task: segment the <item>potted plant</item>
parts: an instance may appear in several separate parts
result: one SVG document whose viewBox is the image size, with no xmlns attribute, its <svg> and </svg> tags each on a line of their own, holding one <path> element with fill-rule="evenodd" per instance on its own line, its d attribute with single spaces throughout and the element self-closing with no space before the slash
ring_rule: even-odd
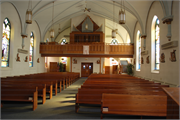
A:
<svg viewBox="0 0 180 120">
<path fill-rule="evenodd" d="M 133 70 L 134 66 L 132 64 L 128 64 L 127 67 L 127 74 L 129 75 L 133 75 Z"/>
<path fill-rule="evenodd" d="M 59 63 L 59 72 L 64 72 L 64 67 L 63 63 Z"/>
</svg>

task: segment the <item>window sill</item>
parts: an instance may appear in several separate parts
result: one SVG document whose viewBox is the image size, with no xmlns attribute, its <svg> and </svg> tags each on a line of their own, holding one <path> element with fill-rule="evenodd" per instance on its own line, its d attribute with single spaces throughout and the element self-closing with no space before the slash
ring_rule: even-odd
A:
<svg viewBox="0 0 180 120">
<path fill-rule="evenodd" d="M 135 71 L 140 71 L 140 69 L 139 69 Z"/>
<path fill-rule="evenodd" d="M 152 71 L 150 72 L 152 73 L 159 73 L 159 70 L 154 70 Z"/>
</svg>

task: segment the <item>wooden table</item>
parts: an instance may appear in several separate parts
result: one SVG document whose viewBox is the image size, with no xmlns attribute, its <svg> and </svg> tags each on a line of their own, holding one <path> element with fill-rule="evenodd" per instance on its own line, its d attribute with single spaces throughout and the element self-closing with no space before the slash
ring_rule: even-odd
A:
<svg viewBox="0 0 180 120">
<path fill-rule="evenodd" d="M 179 109 L 180 97 L 179 99 L 180 93 L 180 88 L 176 88 L 172 87 L 168 88 L 170 87 L 164 87 L 163 89 L 167 94 L 168 95 L 167 100 L 168 100 L 167 103 L 167 119 L 179 119 Z"/>
</svg>

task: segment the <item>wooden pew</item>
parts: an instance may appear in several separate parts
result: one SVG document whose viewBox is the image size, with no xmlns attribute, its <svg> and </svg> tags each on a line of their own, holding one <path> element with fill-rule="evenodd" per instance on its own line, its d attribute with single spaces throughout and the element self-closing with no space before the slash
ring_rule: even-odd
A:
<svg viewBox="0 0 180 120">
<path fill-rule="evenodd" d="M 42 103 L 43 105 L 46 101 L 46 84 L 29 84 L 31 83 L 25 84 L 27 83 L 21 84 L 17 82 L 1 82 L 1 88 L 2 90 L 10 88 L 10 89 L 14 88 L 15 89 L 25 87 L 24 90 L 26 88 L 31 89 L 35 89 L 33 88 L 38 86 L 38 95 L 37 98 L 38 96 L 42 97 Z"/>
<path fill-rule="evenodd" d="M 34 89 L 31 88 L 26 86 L 27 87 L 8 87 L 6 90 L 5 88 L 1 89 L 1 101 L 18 101 L 29 102 L 33 102 L 33 112 L 37 107 L 37 101 L 38 91 L 38 87 L 33 87 Z"/>
<path fill-rule="evenodd" d="M 19 79 L 15 78 L 17 79 L 13 79 L 7 78 L 9 79 L 3 79 L 2 78 L 1 83 L 5 83 L 3 82 L 8 83 L 6 82 L 10 83 L 11 82 L 13 84 L 17 84 L 15 83 L 19 84 L 23 84 L 21 85 L 26 84 L 36 84 L 37 86 L 40 85 L 44 84 L 45 85 L 46 83 L 46 92 L 50 94 L 49 98 L 50 96 L 50 100 L 52 98 L 53 90 L 52 91 L 53 87 L 53 81 L 49 81 L 45 80 L 44 81 L 40 80 L 39 82 L 39 79 L 33 79 L 29 80 L 25 79 Z M 56 87 L 57 88 L 57 85 L 55 81 L 54 83 Z M 57 90 L 56 91 L 55 93 L 57 94 Z"/>
<path fill-rule="evenodd" d="M 138 90 L 134 89 L 133 90 L 121 89 L 96 89 L 80 88 L 82 89 L 78 89 L 78 93 L 76 95 L 76 102 L 75 111 L 78 112 L 80 104 L 97 104 L 101 105 L 102 95 L 104 93 L 111 93 L 124 94 L 141 95 L 161 95 L 166 96 L 166 94 L 162 91 L 155 90 L 155 91 L 150 90 L 146 89 L 142 90 L 144 91 L 137 89 Z"/>
<path fill-rule="evenodd" d="M 148 116 L 161 116 L 166 117 L 167 113 L 167 96 L 163 95 L 160 96 L 156 95 L 138 95 L 120 94 L 109 94 L 103 93 L 102 97 L 101 112 L 101 119 L 103 118 L 103 114 L 112 114 L 125 115 L 129 115 Z"/>
</svg>

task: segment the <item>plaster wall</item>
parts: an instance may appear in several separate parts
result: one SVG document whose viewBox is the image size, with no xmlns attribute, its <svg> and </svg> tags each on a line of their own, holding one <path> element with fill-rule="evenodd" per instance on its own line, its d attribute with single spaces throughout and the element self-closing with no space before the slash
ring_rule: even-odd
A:
<svg viewBox="0 0 180 120">
<path fill-rule="evenodd" d="M 144 60 L 144 64 L 141 64 L 141 68 L 138 72 L 135 68 L 134 71 L 134 75 L 143 78 L 156 81 L 160 81 L 160 82 L 175 86 L 179 85 L 179 70 L 178 65 L 179 67 L 179 61 L 177 60 L 176 62 L 172 62 L 169 60 L 170 56 L 170 52 L 171 52 L 174 50 L 176 50 L 176 58 L 179 58 L 179 47 L 172 48 L 168 49 L 162 50 L 161 46 L 160 49 L 160 56 L 162 52 L 163 53 L 165 54 L 165 63 L 160 63 L 160 69 L 158 73 L 155 73 L 151 71 L 151 47 L 151 38 L 152 40 L 151 32 L 151 28 L 152 22 L 154 15 L 156 15 L 160 21 L 160 47 L 163 43 L 168 43 L 168 38 L 166 37 L 168 30 L 167 24 L 163 24 L 162 22 L 163 14 L 162 8 L 159 2 L 155 1 L 157 2 L 154 2 L 150 9 L 150 10 L 147 21 L 147 29 L 146 46 L 146 50 L 148 50 L 148 55 L 142 55 L 141 58 L 142 56 Z M 179 27 L 178 29 L 179 23 L 179 12 L 178 2 L 179 1 L 174 1 L 173 4 L 173 10 L 172 15 L 174 16 L 171 28 L 172 33 L 171 31 L 172 36 L 171 41 L 179 41 L 178 36 L 179 38 Z M 137 36 L 137 32 L 139 29 L 141 34 L 142 33 L 139 23 L 136 24 L 134 35 L 134 41 L 136 41 Z M 136 46 L 136 42 L 134 42 L 134 59 L 132 60 L 136 59 L 136 63 L 137 65 Z M 143 50 L 144 39 L 141 39 L 141 50 Z M 146 62 L 146 57 L 149 56 L 150 58 L 150 62 L 148 65 Z M 133 67 L 136 68 L 136 67 L 137 66 Z"/>
<path fill-rule="evenodd" d="M 111 43 L 112 39 L 111 35 L 112 37 L 112 29 L 108 28 L 110 27 L 105 27 L 105 43 Z M 123 41 L 122 37 L 118 34 L 116 34 L 116 38 L 118 41 L 118 43 L 123 43 Z"/>
<path fill-rule="evenodd" d="M 6 3 L 6 2 L 1 4 L 1 9 L 4 11 L 1 11 L 1 15 L 0 22 L 1 23 L 0 28 L 1 26 L 0 32 L 0 36 L 2 36 L 2 24 L 4 20 L 6 17 L 10 20 L 11 26 L 11 31 L 10 50 L 10 58 L 9 67 L 5 68 L 0 67 L 0 76 L 3 77 L 10 76 L 14 76 L 28 74 L 45 72 L 45 68 L 44 63 L 45 65 L 45 60 L 39 53 L 40 34 L 40 32 L 37 24 L 33 21 L 34 22 L 30 25 L 28 25 L 27 30 L 28 36 L 24 41 L 25 47 L 24 49 L 29 51 L 30 43 L 30 31 L 33 31 L 35 36 L 34 46 L 34 65 L 31 69 L 29 66 L 29 62 L 24 62 L 26 55 L 29 59 L 29 53 L 27 54 L 19 53 L 20 61 L 21 62 L 17 62 L 16 59 L 18 51 L 18 49 L 21 49 L 22 47 L 21 27 L 21 22 L 17 11 L 14 6 L 10 3 Z M 37 63 L 37 59 L 39 58 L 40 63 Z M 0 42 L 0 46 L 2 46 L 2 42 Z M 2 52 L 0 52 L 0 56 L 2 56 Z"/>
</svg>

